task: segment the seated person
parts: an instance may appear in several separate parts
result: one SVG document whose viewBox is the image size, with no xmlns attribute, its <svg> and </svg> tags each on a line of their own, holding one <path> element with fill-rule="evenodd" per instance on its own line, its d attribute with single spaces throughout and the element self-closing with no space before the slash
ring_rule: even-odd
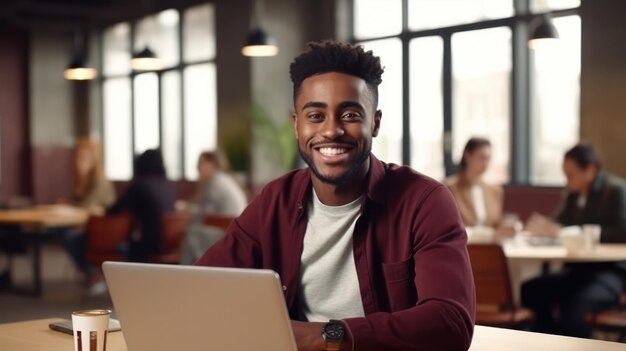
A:
<svg viewBox="0 0 626 351">
<path fill-rule="evenodd" d="M 217 152 L 202 152 L 197 163 L 199 177 L 197 191 L 188 210 L 192 214 L 190 226 L 185 236 L 182 248 L 181 264 L 192 264 L 213 244 L 224 236 L 223 229 L 204 225 L 203 221 L 206 214 L 210 213 L 232 217 L 239 216 L 248 203 L 245 193 L 234 178 L 222 170 L 220 158 Z"/>
<path fill-rule="evenodd" d="M 464 148 L 458 174 L 449 177 L 444 181 L 454 196 L 465 226 L 469 227 L 482 226 L 489 226 L 494 227 L 498 225 L 502 217 L 503 197 L 503 191 L 502 187 L 485 183 L 482 178 L 488 167 L 491 159 L 492 149 L 490 141 L 486 139 L 477 137 L 469 139 Z"/>
<path fill-rule="evenodd" d="M 273 269 L 280 275 L 298 350 L 467 350 L 471 342 L 475 316 L 475 300 L 472 274 L 466 248 L 466 235 L 454 200 L 445 186 L 406 167 L 384 163 L 371 154 L 372 139 L 378 135 L 383 113 L 377 108 L 378 89 L 383 71 L 379 58 L 357 46 L 329 41 L 308 44 L 308 50 L 296 58 L 290 66 L 295 111 L 292 115 L 298 151 L 309 167 L 293 171 L 269 183 L 229 228 L 224 238 L 213 245 L 195 264 L 201 265 Z"/>
<path fill-rule="evenodd" d="M 166 213 L 173 212 L 176 199 L 176 191 L 174 183 L 167 179 L 161 153 L 159 149 L 149 149 L 136 158 L 134 169 L 134 175 L 126 192 L 108 211 L 109 215 L 129 211 L 133 217 L 134 228 L 128 248 L 128 260 L 136 262 L 145 261 L 148 255 L 158 253 L 160 246 L 161 217 Z"/>
<path fill-rule="evenodd" d="M 622 291 L 626 262 L 617 263 L 567 263 L 559 273 L 533 279 L 523 284 L 521 295 L 523 305 L 535 311 L 536 319 L 535 331 L 582 337 L 590 337 L 590 331 L 584 319 L 586 314 L 611 307 L 617 304 Z M 601 164 L 592 146 L 587 144 L 577 144 L 564 155 L 563 168 L 567 181 L 567 195 L 554 221 L 539 215 L 533 215 L 527 225 L 527 229 L 531 234 L 556 236 L 561 226 L 592 224 L 599 224 L 601 228 L 600 242 L 611 243 L 626 243 L 626 182 L 602 171 Z M 556 304 L 560 310 L 557 317 L 552 309 Z"/>
<path fill-rule="evenodd" d="M 484 138 L 473 137 L 467 142 L 464 148 L 459 168 L 459 173 L 446 178 L 445 183 L 455 198 L 458 207 L 469 234 L 473 233 L 477 235 L 481 232 L 500 238 L 511 236 L 521 229 L 522 225 L 514 214 L 503 216 L 503 188 L 498 185 L 488 184 L 483 180 L 483 176 L 487 170 L 491 161 L 492 149 L 490 141 Z"/>
<path fill-rule="evenodd" d="M 82 139 L 77 142 L 74 154 L 73 173 L 74 175 L 71 196 L 66 200 L 60 202 L 67 202 L 72 205 L 85 208 L 93 215 L 100 215 L 104 214 L 107 208 L 115 201 L 116 197 L 115 191 L 113 185 L 105 177 L 101 160 L 99 144 L 93 141 Z M 76 266 L 81 272 L 89 274 L 92 269 L 91 265 L 85 260 L 86 238 L 85 234 L 82 230 L 69 232 L 66 237 L 64 245 L 69 254 Z"/>
</svg>

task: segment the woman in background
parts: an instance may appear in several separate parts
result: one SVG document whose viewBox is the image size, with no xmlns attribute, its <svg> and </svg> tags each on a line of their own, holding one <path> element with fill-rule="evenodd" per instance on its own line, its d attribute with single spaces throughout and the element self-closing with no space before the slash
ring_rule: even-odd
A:
<svg viewBox="0 0 626 351">
<path fill-rule="evenodd" d="M 79 139 L 75 147 L 73 165 L 72 192 L 68 200 L 63 200 L 60 202 L 69 202 L 69 204 L 87 209 L 91 215 L 100 215 L 104 214 L 106 210 L 115 200 L 116 196 L 114 187 L 105 177 L 101 160 L 100 146 L 97 142 L 86 139 Z M 86 240 L 86 234 L 81 230 L 68 232 L 65 238 L 64 245 L 76 267 L 82 272 L 88 275 L 92 272 L 92 266 L 85 260 Z"/>
<path fill-rule="evenodd" d="M 501 186 L 491 185 L 484 182 L 482 178 L 488 167 L 491 159 L 492 149 L 490 141 L 486 139 L 473 137 L 469 140 L 465 146 L 460 164 L 460 170 L 458 174 L 451 176 L 444 181 L 454 196 L 463 220 L 466 227 L 473 227 L 484 226 L 495 227 L 499 225 L 502 217 L 503 197 L 503 190 Z"/>
<path fill-rule="evenodd" d="M 165 213 L 173 212 L 176 199 L 176 192 L 174 183 L 167 179 L 162 157 L 160 150 L 156 149 L 149 149 L 135 159 L 134 175 L 126 192 L 108 211 L 109 215 L 129 211 L 133 218 L 134 229 L 128 247 L 128 260 L 138 262 L 145 261 L 148 255 L 158 253 L 161 240 L 161 219 Z"/>
<path fill-rule="evenodd" d="M 115 192 L 111 183 L 105 178 L 103 168 L 100 157 L 100 148 L 98 143 L 86 139 L 82 139 L 77 142 L 75 150 L 73 168 L 74 166 L 74 172 L 72 191 L 70 199 L 70 203 L 73 205 L 86 208 L 93 214 L 103 214 L 108 207 L 115 201 Z"/>
</svg>

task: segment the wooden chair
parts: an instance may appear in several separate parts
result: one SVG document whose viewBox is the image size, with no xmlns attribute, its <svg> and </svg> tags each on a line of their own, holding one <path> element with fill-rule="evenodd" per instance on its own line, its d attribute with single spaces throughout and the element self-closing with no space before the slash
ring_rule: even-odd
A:
<svg viewBox="0 0 626 351">
<path fill-rule="evenodd" d="M 164 215 L 161 221 L 161 236 L 160 251 L 158 254 L 148 255 L 148 261 L 154 263 L 159 263 L 178 264 L 180 261 L 182 243 L 189 224 L 189 214 L 182 212 L 172 212 Z"/>
<path fill-rule="evenodd" d="M 124 261 L 126 258 L 126 253 L 119 251 L 120 244 L 128 242 L 132 226 L 132 219 L 129 213 L 100 216 L 94 216 L 90 217 L 86 226 L 87 243 L 86 252 L 86 259 L 99 267 L 104 261 Z"/>
<path fill-rule="evenodd" d="M 507 260 L 500 244 L 468 244 L 468 250 L 472 268 L 476 291 L 477 310 L 476 319 L 476 324 L 499 327 L 511 327 L 518 328 L 530 323 L 534 318 L 532 311 L 515 305 L 512 292 Z"/>
<path fill-rule="evenodd" d="M 234 219 L 236 217 L 227 216 L 213 213 L 209 213 L 207 214 L 206 214 L 203 220 L 203 224 L 220 228 L 226 231 L 228 227 Z"/>
</svg>

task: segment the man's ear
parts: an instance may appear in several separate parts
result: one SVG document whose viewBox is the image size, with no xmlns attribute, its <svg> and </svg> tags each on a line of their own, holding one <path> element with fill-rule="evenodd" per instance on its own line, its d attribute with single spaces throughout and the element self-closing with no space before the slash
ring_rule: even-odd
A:
<svg viewBox="0 0 626 351">
<path fill-rule="evenodd" d="M 292 117 L 294 132 L 296 140 L 298 139 L 297 122 L 297 114 L 294 112 L 291 117 Z"/>
<path fill-rule="evenodd" d="M 372 134 L 373 137 L 377 137 L 380 127 L 380 125 L 382 117 L 382 112 L 381 110 L 377 110 L 374 115 L 373 127 Z"/>
</svg>

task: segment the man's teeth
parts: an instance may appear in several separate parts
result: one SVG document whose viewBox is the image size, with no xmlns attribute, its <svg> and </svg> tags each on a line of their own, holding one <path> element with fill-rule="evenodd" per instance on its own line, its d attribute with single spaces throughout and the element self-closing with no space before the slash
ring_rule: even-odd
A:
<svg viewBox="0 0 626 351">
<path fill-rule="evenodd" d="M 342 154 L 346 152 L 346 149 L 342 148 L 332 148 L 327 147 L 323 148 L 320 148 L 319 151 L 324 155 L 330 156 Z"/>
</svg>

